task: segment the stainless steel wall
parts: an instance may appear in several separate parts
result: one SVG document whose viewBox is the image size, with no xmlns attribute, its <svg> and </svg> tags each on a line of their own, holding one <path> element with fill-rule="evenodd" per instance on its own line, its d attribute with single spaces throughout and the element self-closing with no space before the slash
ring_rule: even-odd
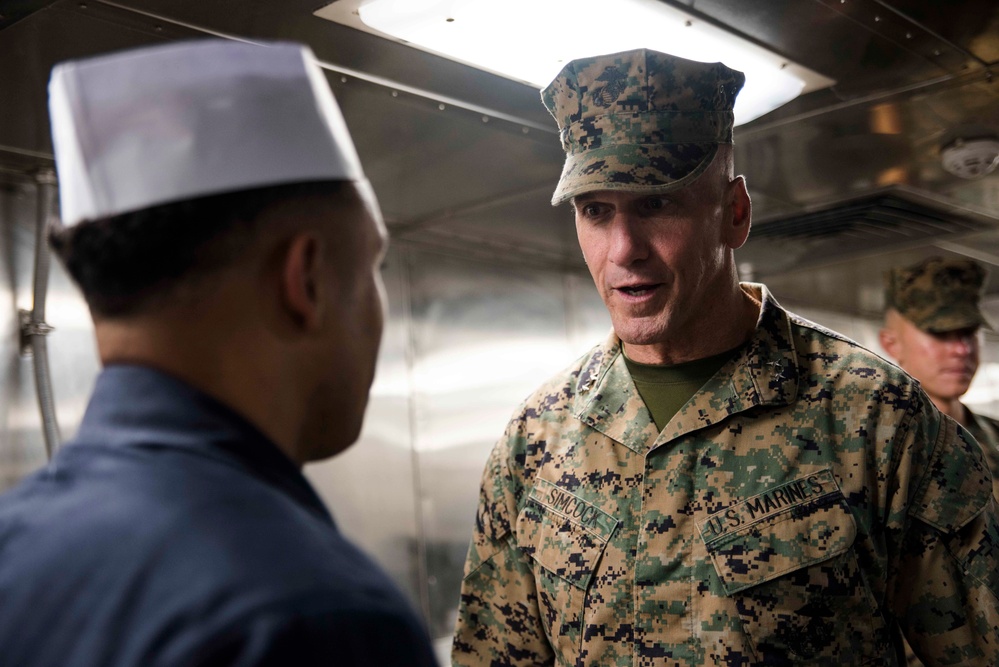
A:
<svg viewBox="0 0 999 667">
<path fill-rule="evenodd" d="M 20 353 L 18 310 L 31 310 L 34 263 L 35 233 L 38 216 L 39 188 L 31 177 L 6 174 L 0 180 L 0 292 L 5 306 L 0 312 L 0 322 L 5 335 L 0 340 L 0 482 L 0 490 L 7 488 L 26 474 L 45 464 L 46 457 L 31 357 Z M 50 275 L 46 320 L 55 328 L 48 341 L 53 383 L 55 388 L 57 416 L 64 434 L 74 432 L 78 426 L 98 365 L 92 334 L 92 326 L 85 304 L 61 267 L 54 263 Z"/>
<path fill-rule="evenodd" d="M 410 594 L 425 613 L 443 656 L 454 621 L 462 568 L 473 523 L 481 470 L 488 454 L 517 404 L 547 377 L 561 369 L 609 332 L 609 320 L 587 276 L 516 265 L 478 261 L 401 245 L 390 250 L 385 275 L 391 310 L 365 424 L 359 443 L 336 459 L 308 467 L 307 473 L 329 503 L 345 531 L 373 553 Z"/>
<path fill-rule="evenodd" d="M 34 244 L 32 234 L 36 203 L 34 186 L 28 179 L 9 179 L 0 184 L 0 300 L 3 304 L 0 314 L 0 325 L 4 334 L 0 342 L 0 431 L 0 489 L 7 488 L 27 472 L 44 462 L 44 450 L 36 405 L 33 401 L 30 367 L 19 354 L 19 328 L 18 311 L 20 307 L 31 307 L 25 300 L 24 286 L 31 283 L 31 252 Z"/>
</svg>

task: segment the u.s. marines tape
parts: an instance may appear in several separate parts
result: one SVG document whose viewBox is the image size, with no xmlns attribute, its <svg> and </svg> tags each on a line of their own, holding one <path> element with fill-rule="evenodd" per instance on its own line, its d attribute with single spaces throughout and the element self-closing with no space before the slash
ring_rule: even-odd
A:
<svg viewBox="0 0 999 667">
<path fill-rule="evenodd" d="M 851 546 L 856 536 L 856 526 L 831 470 L 823 470 L 775 487 L 698 521 L 697 526 L 726 592 L 731 594 L 785 573 L 837 556 Z"/>
</svg>

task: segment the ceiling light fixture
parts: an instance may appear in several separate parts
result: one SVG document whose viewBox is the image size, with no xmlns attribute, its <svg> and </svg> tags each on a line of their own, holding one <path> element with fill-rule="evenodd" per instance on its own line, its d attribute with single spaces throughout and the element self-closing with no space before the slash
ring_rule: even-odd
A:
<svg viewBox="0 0 999 667">
<path fill-rule="evenodd" d="M 658 0 L 615 0 L 612 11 L 605 0 L 504 0 L 500 3 L 487 0 L 339 0 L 315 12 L 317 16 L 388 38 L 542 88 L 572 59 L 645 47 L 694 60 L 709 62 L 721 61 L 746 73 L 747 81 L 735 107 L 736 124 L 746 123 L 805 93 L 833 85 L 832 80 Z"/>
</svg>

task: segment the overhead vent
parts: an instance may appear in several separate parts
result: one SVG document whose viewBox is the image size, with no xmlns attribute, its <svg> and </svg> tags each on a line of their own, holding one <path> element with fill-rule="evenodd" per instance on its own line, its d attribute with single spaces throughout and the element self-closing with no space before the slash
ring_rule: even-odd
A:
<svg viewBox="0 0 999 667">
<path fill-rule="evenodd" d="M 905 188 L 895 187 L 860 198 L 837 202 L 784 217 L 761 221 L 754 224 L 749 242 L 737 255 L 744 272 L 749 272 L 756 276 L 769 275 L 810 265 L 818 266 L 853 258 L 932 244 L 936 240 L 966 235 L 997 227 L 999 220 L 985 213 L 939 200 Z"/>
</svg>

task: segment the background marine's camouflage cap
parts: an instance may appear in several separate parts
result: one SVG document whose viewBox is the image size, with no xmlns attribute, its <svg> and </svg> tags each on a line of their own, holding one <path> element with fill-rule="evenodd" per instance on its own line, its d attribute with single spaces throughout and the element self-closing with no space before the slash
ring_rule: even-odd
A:
<svg viewBox="0 0 999 667">
<path fill-rule="evenodd" d="M 744 75 L 720 63 L 701 63 L 642 48 L 629 52 L 572 60 L 542 92 L 542 100 L 559 125 L 561 144 L 568 156 L 551 204 L 557 205 L 580 193 L 597 190 L 622 190 L 660 194 L 682 186 L 697 178 L 714 158 L 719 144 L 732 144 L 734 101 L 745 80 Z"/>
<path fill-rule="evenodd" d="M 922 330 L 931 333 L 938 333 L 979 326 L 990 326 L 978 307 L 987 273 L 983 267 L 974 261 L 933 257 L 907 268 L 895 268 L 885 274 L 886 284 L 886 303 Z"/>
</svg>

